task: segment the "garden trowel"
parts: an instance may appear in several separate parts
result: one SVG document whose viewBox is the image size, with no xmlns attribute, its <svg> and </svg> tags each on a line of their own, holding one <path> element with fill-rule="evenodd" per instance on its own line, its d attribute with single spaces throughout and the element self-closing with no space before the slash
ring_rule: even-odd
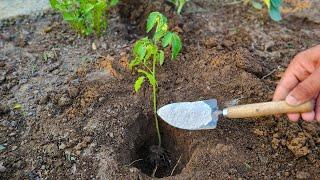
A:
<svg viewBox="0 0 320 180">
<path fill-rule="evenodd" d="M 223 110 L 219 110 L 216 99 L 207 100 L 192 102 L 182 102 L 169 104 L 162 107 L 156 112 L 164 121 L 173 126 L 181 129 L 194 130 L 209 129 L 213 129 L 217 126 L 217 122 L 220 116 L 228 118 L 244 118 L 264 116 L 277 114 L 288 113 L 299 113 L 312 111 L 314 106 L 314 102 L 307 102 L 301 105 L 297 106 L 292 106 L 288 105 L 285 101 L 257 103 L 253 104 L 240 105 L 224 108 Z"/>
</svg>

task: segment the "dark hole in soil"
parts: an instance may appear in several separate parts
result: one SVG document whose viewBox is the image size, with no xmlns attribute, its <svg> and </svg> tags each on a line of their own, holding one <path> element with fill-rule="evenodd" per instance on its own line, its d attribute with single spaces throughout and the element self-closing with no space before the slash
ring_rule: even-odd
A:
<svg viewBox="0 0 320 180">
<path fill-rule="evenodd" d="M 133 40 L 137 38 L 136 35 L 145 35 L 146 27 L 146 20 L 149 14 L 154 11 L 158 11 L 164 13 L 166 16 L 166 12 L 165 9 L 167 9 L 171 7 L 171 11 L 169 11 L 169 12 L 174 13 L 174 8 L 172 3 L 171 3 L 167 0 L 156 1 L 148 0 L 149 1 L 143 0 L 122 0 L 120 4 L 118 5 L 119 9 L 120 16 L 123 23 L 125 23 L 128 31 L 128 37 L 125 37 L 129 40 Z M 167 12 L 168 13 L 168 9 Z"/>
<path fill-rule="evenodd" d="M 137 132 L 140 134 L 147 135 L 143 137 L 142 136 L 138 137 L 144 139 L 137 140 L 135 146 L 135 153 L 131 162 L 136 161 L 132 166 L 136 167 L 143 173 L 149 176 L 153 175 L 158 178 L 163 177 L 167 177 L 173 175 L 179 174 L 188 162 L 190 158 L 190 138 L 187 131 L 177 129 L 167 124 L 161 120 L 159 120 L 160 125 L 160 129 L 162 137 L 162 144 L 160 148 L 157 144 L 157 140 L 156 133 L 154 125 L 154 118 L 149 118 L 154 115 L 151 115 L 147 117 L 139 116 L 136 122 L 144 124 L 144 127 L 147 123 L 147 127 L 139 128 L 141 132 Z"/>
</svg>

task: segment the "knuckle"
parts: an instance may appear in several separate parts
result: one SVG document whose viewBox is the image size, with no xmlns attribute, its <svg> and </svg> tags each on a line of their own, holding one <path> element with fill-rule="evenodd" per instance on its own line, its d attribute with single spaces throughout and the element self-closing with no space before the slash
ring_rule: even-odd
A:
<svg viewBox="0 0 320 180">
<path fill-rule="evenodd" d="M 300 83 L 296 88 L 296 89 L 295 93 L 298 98 L 303 98 L 303 99 L 312 97 L 314 92 L 313 93 L 313 89 L 312 86 L 308 85 L 309 84 L 304 84 Z"/>
</svg>

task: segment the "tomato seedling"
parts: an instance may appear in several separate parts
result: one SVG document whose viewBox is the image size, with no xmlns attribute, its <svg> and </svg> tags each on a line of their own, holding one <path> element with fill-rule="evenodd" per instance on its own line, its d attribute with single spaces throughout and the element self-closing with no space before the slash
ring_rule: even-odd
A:
<svg viewBox="0 0 320 180">
<path fill-rule="evenodd" d="M 182 9 L 185 4 L 188 0 L 169 0 L 169 2 L 173 3 L 175 6 L 177 10 L 177 13 L 180 14 L 181 14 Z"/>
<path fill-rule="evenodd" d="M 152 91 L 153 111 L 155 120 L 155 124 L 158 138 L 158 143 L 161 147 L 161 138 L 158 121 L 157 112 L 157 92 L 158 82 L 156 77 L 157 67 L 163 65 L 166 56 L 165 55 L 164 48 L 171 47 L 171 58 L 172 60 L 176 59 L 178 55 L 182 48 L 181 38 L 174 32 L 168 30 L 167 18 L 159 12 L 153 12 L 148 15 L 146 31 L 148 33 L 154 29 L 154 33 L 152 38 L 146 37 L 139 40 L 134 44 L 133 51 L 133 59 L 129 65 L 130 69 L 136 68 L 140 75 L 135 82 L 134 89 L 137 93 L 141 88 L 146 79 L 152 87 Z"/>
<path fill-rule="evenodd" d="M 279 21 L 283 18 L 281 18 L 281 14 L 280 9 L 282 4 L 282 0 L 263 0 L 264 4 L 267 6 L 269 15 L 274 21 Z M 260 0 L 260 2 L 256 0 L 249 0 L 251 3 L 254 8 L 261 10 L 263 7 L 263 5 Z"/>
<path fill-rule="evenodd" d="M 94 32 L 98 35 L 100 35 L 102 31 L 107 28 L 107 20 L 109 13 L 110 8 L 116 5 L 119 0 L 50 0 L 50 4 L 53 9 L 58 11 L 63 14 L 63 19 L 69 23 L 76 31 L 82 35 L 89 35 Z"/>
</svg>

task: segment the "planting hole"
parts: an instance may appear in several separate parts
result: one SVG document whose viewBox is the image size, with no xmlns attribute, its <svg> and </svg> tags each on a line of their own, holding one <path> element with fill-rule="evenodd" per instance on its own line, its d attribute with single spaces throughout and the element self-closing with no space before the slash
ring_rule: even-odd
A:
<svg viewBox="0 0 320 180">
<path fill-rule="evenodd" d="M 175 175 L 181 173 L 182 170 L 188 162 L 190 157 L 190 139 L 188 136 L 188 132 L 183 130 L 177 129 L 167 124 L 161 120 L 159 120 L 159 124 L 162 138 L 162 143 L 161 147 L 157 145 L 157 138 L 155 129 L 154 124 L 154 119 L 152 115 L 148 116 L 148 117 L 140 115 L 136 122 L 140 124 L 134 126 L 136 127 L 129 129 L 132 130 L 139 131 L 134 139 L 137 139 L 134 143 L 134 151 L 131 158 L 132 166 L 137 168 L 143 173 L 149 176 L 159 177 L 166 177 Z"/>
</svg>

